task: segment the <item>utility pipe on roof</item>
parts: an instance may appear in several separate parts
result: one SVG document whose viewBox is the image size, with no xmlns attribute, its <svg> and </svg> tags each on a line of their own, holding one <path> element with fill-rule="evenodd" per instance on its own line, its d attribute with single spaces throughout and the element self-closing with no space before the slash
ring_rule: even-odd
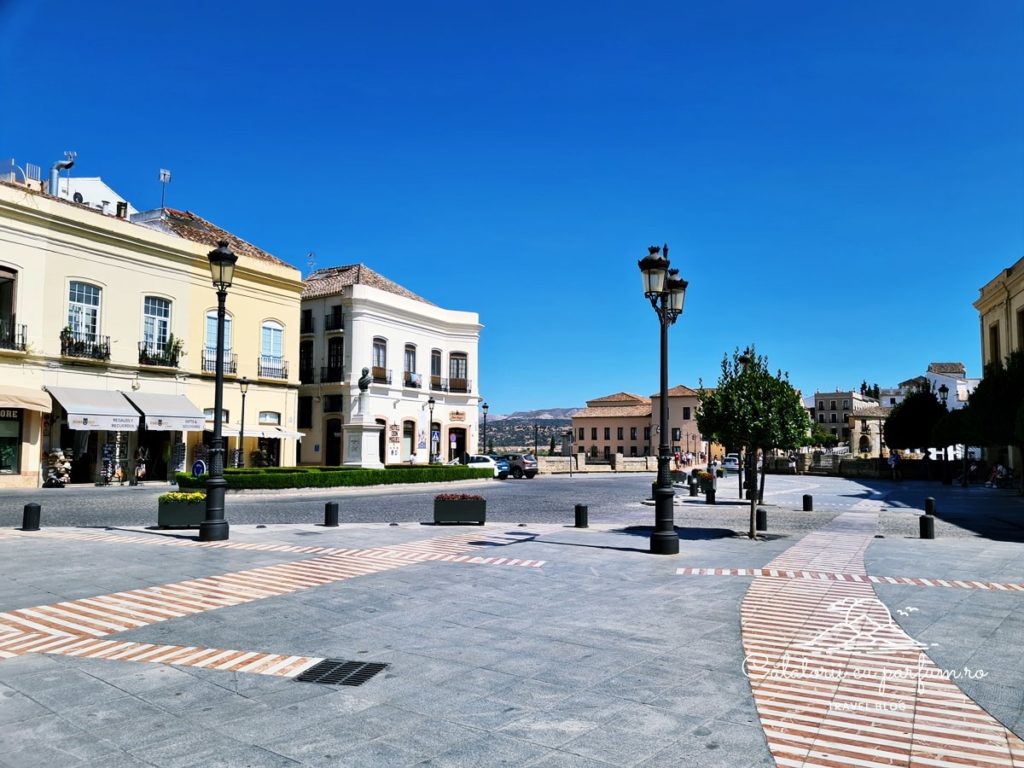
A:
<svg viewBox="0 0 1024 768">
<path fill-rule="evenodd" d="M 59 174 L 61 170 L 65 170 L 71 168 L 76 161 L 72 158 L 68 158 L 64 160 L 55 162 L 51 168 L 50 173 L 49 190 L 49 194 L 55 197 L 59 197 Z"/>
</svg>

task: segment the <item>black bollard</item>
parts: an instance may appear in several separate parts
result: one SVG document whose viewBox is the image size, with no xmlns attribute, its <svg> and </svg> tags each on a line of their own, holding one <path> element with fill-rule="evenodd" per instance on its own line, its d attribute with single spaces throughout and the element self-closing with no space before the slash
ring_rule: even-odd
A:
<svg viewBox="0 0 1024 768">
<path fill-rule="evenodd" d="M 920 516 L 919 520 L 920 534 L 920 539 L 935 539 L 934 526 L 934 517 L 930 515 L 926 514 Z"/>
<path fill-rule="evenodd" d="M 760 531 L 767 532 L 767 510 L 758 506 L 755 512 L 755 530 Z"/>
<path fill-rule="evenodd" d="M 696 497 L 698 494 L 699 486 L 698 482 L 695 478 L 691 478 L 689 485 L 689 497 Z"/>
<path fill-rule="evenodd" d="M 707 504 L 716 504 L 716 492 L 714 488 L 710 488 L 705 495 Z"/>
<path fill-rule="evenodd" d="M 574 509 L 575 513 L 575 528 L 588 528 L 588 508 L 586 505 L 576 504 Z"/>
<path fill-rule="evenodd" d="M 336 502 L 327 502 L 325 506 L 325 516 L 324 527 L 337 527 L 339 524 L 339 504 Z"/>
<path fill-rule="evenodd" d="M 926 515 L 934 515 L 936 510 L 936 502 L 934 497 L 926 497 L 924 510 Z"/>
<path fill-rule="evenodd" d="M 809 494 L 805 494 L 803 497 L 803 511 L 808 512 L 813 511 L 813 497 Z"/>
<path fill-rule="evenodd" d="M 39 503 L 29 503 L 24 505 L 23 514 L 23 524 L 21 530 L 26 531 L 36 531 L 40 530 L 40 521 L 41 509 Z"/>
</svg>

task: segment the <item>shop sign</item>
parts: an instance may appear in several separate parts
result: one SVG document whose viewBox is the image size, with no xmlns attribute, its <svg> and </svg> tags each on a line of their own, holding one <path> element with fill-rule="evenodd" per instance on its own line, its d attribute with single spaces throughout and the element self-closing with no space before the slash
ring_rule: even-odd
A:
<svg viewBox="0 0 1024 768">
<path fill-rule="evenodd" d="M 452 411 L 449 415 L 449 420 L 453 422 L 466 422 L 466 416 L 465 412 L 461 411 Z"/>
<path fill-rule="evenodd" d="M 0 420 L 21 420 L 21 409 L 11 408 L 0 408 Z"/>
<path fill-rule="evenodd" d="M 97 430 L 136 431 L 139 427 L 139 420 L 137 416 L 95 415 L 69 414 L 67 422 L 70 429 L 75 430 Z"/>
</svg>

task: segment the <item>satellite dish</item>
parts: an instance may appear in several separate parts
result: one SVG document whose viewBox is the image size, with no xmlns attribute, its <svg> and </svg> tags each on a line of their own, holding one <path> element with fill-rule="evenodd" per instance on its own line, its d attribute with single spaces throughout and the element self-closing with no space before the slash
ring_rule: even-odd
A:
<svg viewBox="0 0 1024 768">
<path fill-rule="evenodd" d="M 84 199 L 81 193 L 79 192 L 75 192 L 73 196 L 73 201 L 76 203 L 83 203 Z"/>
</svg>

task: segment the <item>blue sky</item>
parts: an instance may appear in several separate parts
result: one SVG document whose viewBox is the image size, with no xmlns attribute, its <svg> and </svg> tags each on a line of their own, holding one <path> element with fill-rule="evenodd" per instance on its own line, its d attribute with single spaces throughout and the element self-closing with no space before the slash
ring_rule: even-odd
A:
<svg viewBox="0 0 1024 768">
<path fill-rule="evenodd" d="M 99 175 L 141 210 L 159 205 L 158 168 L 172 169 L 166 204 L 195 211 L 304 270 L 309 251 L 319 267 L 362 262 L 443 307 L 477 311 L 481 316 L 480 387 L 493 412 L 583 405 L 585 400 L 622 390 L 649 395 L 658 387 L 658 329 L 635 267 L 649 244 L 668 243 L 673 264 L 690 283 L 685 314 L 670 331 L 670 382 L 694 385 L 716 381 L 723 353 L 753 343 L 804 392 L 858 386 L 863 378 L 888 387 L 922 372 L 929 361 L 962 361 L 980 376 L 980 335 L 973 303 L 981 286 L 1024 254 L 1024 4 L 1016 0 L 902 0 L 898 2 L 572 2 L 214 3 L 185 0 L 169 4 L 0 0 L 0 155 L 47 167 L 69 148 L 78 151 L 77 175 Z"/>
</svg>

